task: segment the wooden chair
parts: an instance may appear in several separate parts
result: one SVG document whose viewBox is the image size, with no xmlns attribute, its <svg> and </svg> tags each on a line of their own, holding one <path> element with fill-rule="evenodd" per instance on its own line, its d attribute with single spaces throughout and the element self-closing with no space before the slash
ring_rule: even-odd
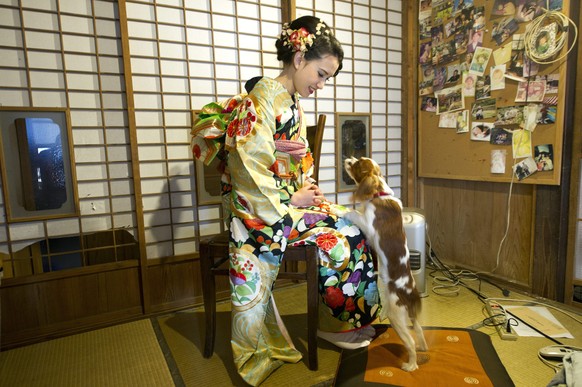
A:
<svg viewBox="0 0 582 387">
<path fill-rule="evenodd" d="M 317 344 L 318 312 L 319 301 L 318 282 L 318 255 L 316 246 L 304 245 L 306 246 L 290 246 L 286 249 L 282 263 L 277 279 L 303 280 L 307 281 L 307 322 L 308 362 L 310 370 L 318 370 Z M 203 357 L 208 358 L 213 355 L 216 332 L 216 298 L 215 275 L 228 275 L 229 245 L 228 247 L 229 234 L 228 230 L 217 235 L 211 236 L 200 241 L 200 262 L 206 325 L 205 342 Z M 318 180 L 319 164 L 321 152 L 321 146 L 325 124 L 326 116 L 321 114 L 316 125 L 307 128 L 307 137 L 313 154 L 314 162 L 313 178 Z M 305 271 L 299 268 L 298 262 L 304 262 Z M 292 267 L 293 270 L 287 271 L 286 267 Z"/>
</svg>

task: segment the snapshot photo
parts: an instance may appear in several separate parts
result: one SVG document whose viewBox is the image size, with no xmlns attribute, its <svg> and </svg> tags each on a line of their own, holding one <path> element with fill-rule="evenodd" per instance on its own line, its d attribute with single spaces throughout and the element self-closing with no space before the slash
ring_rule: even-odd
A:
<svg viewBox="0 0 582 387">
<path fill-rule="evenodd" d="M 439 114 L 464 109 L 464 99 L 462 96 L 462 86 L 455 86 L 447 88 L 434 93 L 437 100 L 437 114 Z"/>
<path fill-rule="evenodd" d="M 535 161 L 530 155 L 529 157 L 514 165 L 513 169 L 516 177 L 520 181 L 530 176 L 537 171 L 537 167 Z"/>
<path fill-rule="evenodd" d="M 539 171 L 550 171 L 554 169 L 553 162 L 553 145 L 549 144 L 542 145 L 538 145 L 534 147 L 534 159 L 536 163 L 537 169 Z"/>
<path fill-rule="evenodd" d="M 491 132 L 490 143 L 494 145 L 501 145 L 508 146 L 512 144 L 512 132 L 500 127 L 492 127 Z"/>
<path fill-rule="evenodd" d="M 488 122 L 478 122 L 476 121 L 471 123 L 471 140 L 478 141 L 482 141 L 489 142 L 490 140 L 491 130 L 495 124 Z"/>
<path fill-rule="evenodd" d="M 478 119 L 476 120 L 492 118 L 496 117 L 497 113 L 496 104 L 496 98 L 487 98 L 486 99 L 476 100 L 472 105 L 471 114 L 473 119 Z"/>
<path fill-rule="evenodd" d="M 496 116 L 495 125 L 499 126 L 510 125 L 520 125 L 524 123 L 523 106 L 506 106 L 497 108 Z"/>
</svg>

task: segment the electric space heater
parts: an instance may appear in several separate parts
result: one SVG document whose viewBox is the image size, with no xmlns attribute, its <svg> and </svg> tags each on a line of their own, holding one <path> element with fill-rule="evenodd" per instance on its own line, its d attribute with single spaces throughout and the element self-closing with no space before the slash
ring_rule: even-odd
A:
<svg viewBox="0 0 582 387">
<path fill-rule="evenodd" d="M 410 263 L 412 272 L 418 291 L 423 298 L 427 295 L 426 288 L 425 266 L 426 260 L 425 234 L 426 224 L 424 215 L 420 212 L 421 210 L 414 208 L 404 208 L 403 213 L 403 222 L 410 254 Z"/>
</svg>

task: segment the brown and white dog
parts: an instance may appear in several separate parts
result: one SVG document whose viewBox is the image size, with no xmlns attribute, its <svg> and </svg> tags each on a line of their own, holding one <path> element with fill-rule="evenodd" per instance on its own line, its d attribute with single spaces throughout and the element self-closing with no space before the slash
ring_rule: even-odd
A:
<svg viewBox="0 0 582 387">
<path fill-rule="evenodd" d="M 382 309 L 380 315 L 381 319 L 388 318 L 392 326 L 403 342 L 409 354 L 409 360 L 401 366 L 403 370 L 412 371 L 418 368 L 415 342 L 409 330 L 407 316 L 411 321 L 416 335 L 420 350 L 425 352 L 428 348 L 422 328 L 417 319 L 417 315 L 420 311 L 421 301 L 410 267 L 409 258 L 409 252 L 403 224 L 402 209 L 402 202 L 394 196 L 394 192 L 387 184 L 377 163 L 372 159 L 363 157 L 358 159 L 352 157 L 345 160 L 344 165 L 346 171 L 356 183 L 357 187 L 353 195 L 353 202 L 361 202 L 361 209 L 357 211 L 350 211 L 342 215 L 362 230 L 375 253 L 378 261 L 378 285 Z"/>
</svg>

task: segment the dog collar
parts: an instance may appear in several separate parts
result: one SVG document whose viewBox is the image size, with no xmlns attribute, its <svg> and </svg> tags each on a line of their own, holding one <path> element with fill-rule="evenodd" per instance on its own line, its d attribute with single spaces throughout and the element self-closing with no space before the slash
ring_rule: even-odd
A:
<svg viewBox="0 0 582 387">
<path fill-rule="evenodd" d="M 388 194 L 388 193 L 384 191 L 380 191 L 380 192 L 374 194 L 374 198 L 385 196 L 390 196 L 390 194 Z"/>
</svg>

